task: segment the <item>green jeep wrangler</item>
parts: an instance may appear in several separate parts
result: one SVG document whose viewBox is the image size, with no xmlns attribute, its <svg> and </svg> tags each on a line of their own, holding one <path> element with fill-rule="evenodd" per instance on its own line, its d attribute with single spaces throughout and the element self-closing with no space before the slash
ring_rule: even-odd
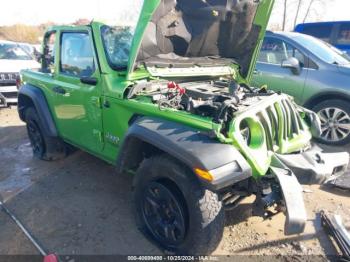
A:
<svg viewBox="0 0 350 262">
<path fill-rule="evenodd" d="M 165 251 L 177 254 L 208 254 L 216 248 L 223 234 L 225 209 L 233 209 L 247 196 L 256 194 L 256 214 L 267 218 L 282 210 L 286 214 L 285 234 L 303 233 L 306 219 L 301 187 L 297 179 L 306 183 L 323 182 L 345 172 L 349 159 L 348 153 L 326 154 L 310 143 L 312 136 L 320 133 L 319 120 L 315 114 L 297 105 L 288 96 L 250 87 L 249 82 L 264 35 L 274 0 L 147 0 L 141 9 L 138 21 L 128 26 L 111 26 L 97 22 L 84 26 L 56 26 L 49 29 L 44 36 L 41 70 L 22 72 L 18 109 L 20 117 L 26 124 L 34 155 L 42 160 L 53 160 L 66 156 L 68 145 L 80 148 L 116 166 L 118 173 L 125 172 L 135 174 L 133 182 L 136 222 L 140 230 Z"/>
</svg>

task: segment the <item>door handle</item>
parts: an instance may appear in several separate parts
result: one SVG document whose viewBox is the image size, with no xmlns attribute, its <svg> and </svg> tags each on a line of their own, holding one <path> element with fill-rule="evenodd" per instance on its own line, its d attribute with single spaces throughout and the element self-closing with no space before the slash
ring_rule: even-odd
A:
<svg viewBox="0 0 350 262">
<path fill-rule="evenodd" d="M 97 85 L 98 81 L 97 78 L 91 77 L 83 77 L 81 78 L 80 79 L 81 83 L 82 83 L 90 85 Z"/>
<path fill-rule="evenodd" d="M 55 93 L 63 95 L 66 94 L 66 90 L 64 88 L 57 86 L 52 88 L 53 92 L 55 92 Z"/>
</svg>

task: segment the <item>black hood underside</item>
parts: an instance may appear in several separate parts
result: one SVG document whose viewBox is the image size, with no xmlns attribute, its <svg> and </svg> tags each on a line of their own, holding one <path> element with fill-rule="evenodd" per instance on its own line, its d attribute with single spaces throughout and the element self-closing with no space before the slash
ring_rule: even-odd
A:
<svg viewBox="0 0 350 262">
<path fill-rule="evenodd" d="M 258 39 L 261 27 L 253 24 L 256 12 L 259 4 L 259 0 L 162 0 L 160 5 L 155 12 L 147 27 L 144 38 L 142 42 L 137 61 L 140 63 L 144 63 L 148 66 L 153 65 L 177 67 L 195 64 L 203 66 L 207 66 L 221 64 L 228 64 L 228 60 L 241 66 L 241 73 L 243 77 L 247 76 L 249 68 Z"/>
</svg>

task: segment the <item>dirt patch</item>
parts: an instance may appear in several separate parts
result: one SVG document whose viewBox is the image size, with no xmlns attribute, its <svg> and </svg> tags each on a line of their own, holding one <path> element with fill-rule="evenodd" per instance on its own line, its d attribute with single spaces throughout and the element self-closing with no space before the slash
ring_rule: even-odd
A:
<svg viewBox="0 0 350 262">
<path fill-rule="evenodd" d="M 79 254 L 99 254 L 103 255 L 114 254 L 162 254 L 159 250 L 148 241 L 143 236 L 136 228 L 132 212 L 131 193 L 131 178 L 127 175 L 116 175 L 113 167 L 86 153 L 77 151 L 66 159 L 55 162 L 40 161 L 33 158 L 24 125 L 18 118 L 16 109 L 0 109 L 0 193 L 8 205 L 43 244 L 51 251 L 66 255 Z M 285 237 L 283 233 L 284 216 L 280 214 L 267 221 L 257 217 L 251 217 L 253 197 L 246 199 L 236 210 L 226 213 L 227 220 L 223 240 L 213 255 L 288 255 L 292 256 L 309 255 L 334 255 L 336 251 L 321 227 L 318 214 L 321 209 L 340 214 L 343 218 L 346 226 L 350 227 L 350 192 L 331 187 L 305 186 L 304 197 L 309 220 L 304 234 Z M 0 254 L 37 254 L 37 252 L 8 218 L 0 212 Z"/>
</svg>

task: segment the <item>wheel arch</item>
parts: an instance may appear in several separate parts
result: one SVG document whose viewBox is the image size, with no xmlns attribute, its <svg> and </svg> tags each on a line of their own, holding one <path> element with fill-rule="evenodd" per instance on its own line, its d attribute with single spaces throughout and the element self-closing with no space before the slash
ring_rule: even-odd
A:
<svg viewBox="0 0 350 262">
<path fill-rule="evenodd" d="M 119 172 L 130 169 L 136 171 L 143 159 L 155 154 L 166 154 L 183 164 L 187 167 L 196 178 L 214 190 L 226 187 L 250 177 L 252 173 L 249 165 L 240 153 L 231 145 L 221 143 L 197 130 L 181 124 L 160 119 L 148 117 L 140 117 L 132 123 L 121 147 L 121 151 L 117 160 L 117 168 Z M 196 168 L 208 171 L 213 175 L 213 181 L 205 181 L 194 174 Z"/>
<path fill-rule="evenodd" d="M 334 100 L 332 99 L 342 100 L 348 102 L 350 102 L 350 95 L 344 94 L 346 93 L 332 92 L 324 92 L 312 97 L 308 100 L 304 104 L 305 107 L 311 109 L 323 101 L 328 100 Z"/>
<path fill-rule="evenodd" d="M 30 107 L 34 107 L 37 113 L 42 126 L 43 130 L 47 136 L 53 137 L 57 137 L 58 135 L 57 129 L 51 113 L 45 96 L 42 90 L 32 85 L 26 84 L 20 88 L 18 95 L 18 111 L 20 119 L 25 122 L 25 111 Z"/>
</svg>

